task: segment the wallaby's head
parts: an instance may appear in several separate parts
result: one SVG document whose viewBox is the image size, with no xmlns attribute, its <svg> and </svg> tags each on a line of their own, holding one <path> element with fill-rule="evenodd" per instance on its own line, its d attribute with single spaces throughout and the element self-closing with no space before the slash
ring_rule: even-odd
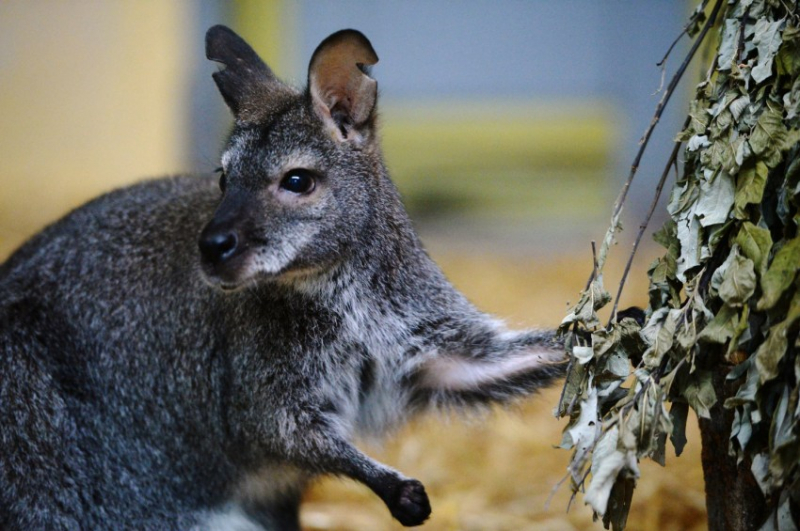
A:
<svg viewBox="0 0 800 531">
<path fill-rule="evenodd" d="M 204 274 L 213 283 L 230 290 L 260 279 L 278 279 L 317 274 L 345 259 L 366 238 L 378 204 L 387 200 L 376 196 L 385 178 L 375 129 L 377 82 L 368 76 L 368 67 L 379 61 L 369 41 L 358 31 L 345 30 L 332 34 L 319 45 L 310 60 L 307 89 L 300 91 L 280 81 L 246 42 L 225 26 L 213 26 L 206 35 L 206 56 L 224 66 L 212 76 L 236 121 L 222 156 L 221 192 L 222 198 L 217 211 L 200 235 L 199 245 Z"/>
</svg>

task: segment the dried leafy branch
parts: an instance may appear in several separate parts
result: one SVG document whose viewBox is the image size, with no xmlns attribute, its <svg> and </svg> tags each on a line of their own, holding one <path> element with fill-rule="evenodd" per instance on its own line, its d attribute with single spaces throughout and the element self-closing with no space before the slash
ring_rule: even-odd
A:
<svg viewBox="0 0 800 531">
<path fill-rule="evenodd" d="M 624 529 L 639 469 L 638 460 L 646 456 L 664 465 L 667 438 L 679 456 L 686 442 L 685 429 L 689 406 L 703 419 L 718 400 L 711 376 L 723 369 L 735 390 L 723 403 L 735 411 L 729 450 L 750 467 L 774 513 L 764 527 L 788 528 L 791 500 L 800 500 L 800 409 L 797 383 L 800 378 L 800 278 L 800 109 L 800 16 L 795 0 L 718 0 L 705 20 L 705 2 L 698 7 L 684 31 L 696 40 L 664 94 L 612 214 L 611 226 L 598 250 L 588 287 L 560 325 L 573 357 L 556 415 L 570 417 L 560 446 L 574 450 L 568 472 L 574 494 L 585 490 L 584 499 L 609 528 Z M 624 201 L 651 133 L 684 70 L 709 30 L 719 28 L 719 46 L 706 79 L 698 85 L 686 122 L 659 182 L 651 209 L 640 229 L 618 290 L 609 322 L 603 327 L 596 312 L 612 301 L 603 284 L 603 266 L 615 235 Z M 645 323 L 617 314 L 617 304 L 635 253 L 668 175 L 683 149 L 683 169 L 672 189 L 668 209 L 671 218 L 654 237 L 667 251 L 650 266 L 649 304 Z"/>
</svg>

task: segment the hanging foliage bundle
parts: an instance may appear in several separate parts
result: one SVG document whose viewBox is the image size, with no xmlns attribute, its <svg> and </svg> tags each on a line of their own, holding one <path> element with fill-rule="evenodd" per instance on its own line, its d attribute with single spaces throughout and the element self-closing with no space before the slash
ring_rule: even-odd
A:
<svg viewBox="0 0 800 531">
<path fill-rule="evenodd" d="M 729 439 L 722 448 L 710 449 L 751 472 L 767 509 L 760 518 L 765 529 L 792 529 L 791 506 L 800 500 L 800 355 L 800 277 L 800 51 L 800 12 L 794 0 L 720 0 L 705 19 L 705 3 L 694 13 L 686 30 L 697 39 L 691 54 L 710 28 L 719 28 L 718 48 L 706 78 L 699 85 L 663 178 L 682 153 L 683 168 L 672 189 L 667 208 L 671 219 L 654 235 L 666 252 L 649 266 L 649 304 L 644 321 L 627 317 L 614 306 L 610 322 L 602 327 L 597 312 L 612 301 L 603 284 L 603 264 L 617 229 L 624 194 L 619 201 L 608 232 L 598 251 L 590 284 L 560 326 L 573 356 L 556 415 L 570 417 L 560 446 L 573 450 L 569 471 L 573 492 L 585 490 L 583 498 L 608 527 L 623 530 L 639 471 L 638 461 L 646 456 L 664 465 L 668 438 L 679 456 L 686 442 L 685 427 L 690 406 L 704 424 L 715 407 L 727 412 Z M 706 483 L 721 480 L 706 476 Z"/>
</svg>

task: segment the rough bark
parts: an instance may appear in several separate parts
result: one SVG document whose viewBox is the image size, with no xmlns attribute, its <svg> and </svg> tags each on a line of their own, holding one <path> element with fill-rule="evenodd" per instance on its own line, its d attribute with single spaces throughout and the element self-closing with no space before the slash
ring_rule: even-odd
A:
<svg viewBox="0 0 800 531">
<path fill-rule="evenodd" d="M 736 456 L 730 455 L 729 446 L 733 416 L 733 410 L 723 407 L 724 399 L 735 394 L 736 390 L 725 380 L 729 369 L 718 365 L 713 377 L 713 383 L 717 396 L 721 398 L 711 409 L 711 419 L 699 419 L 702 448 L 701 458 L 704 473 L 709 531 L 754 531 L 759 529 L 771 511 L 750 469 L 749 458 L 738 464 Z"/>
</svg>

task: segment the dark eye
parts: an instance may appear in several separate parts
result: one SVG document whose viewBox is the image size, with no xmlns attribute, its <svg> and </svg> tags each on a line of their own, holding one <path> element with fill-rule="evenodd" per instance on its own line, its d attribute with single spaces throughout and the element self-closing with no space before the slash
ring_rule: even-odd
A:
<svg viewBox="0 0 800 531">
<path fill-rule="evenodd" d="M 216 173 L 220 173 L 219 186 L 220 190 L 224 193 L 226 189 L 227 183 L 227 177 L 223 169 L 218 167 L 215 171 Z"/>
<path fill-rule="evenodd" d="M 287 191 L 297 194 L 309 194 L 315 189 L 316 183 L 315 175 L 311 171 L 300 169 L 295 169 L 288 172 L 283 178 L 280 183 L 280 188 Z"/>
</svg>

